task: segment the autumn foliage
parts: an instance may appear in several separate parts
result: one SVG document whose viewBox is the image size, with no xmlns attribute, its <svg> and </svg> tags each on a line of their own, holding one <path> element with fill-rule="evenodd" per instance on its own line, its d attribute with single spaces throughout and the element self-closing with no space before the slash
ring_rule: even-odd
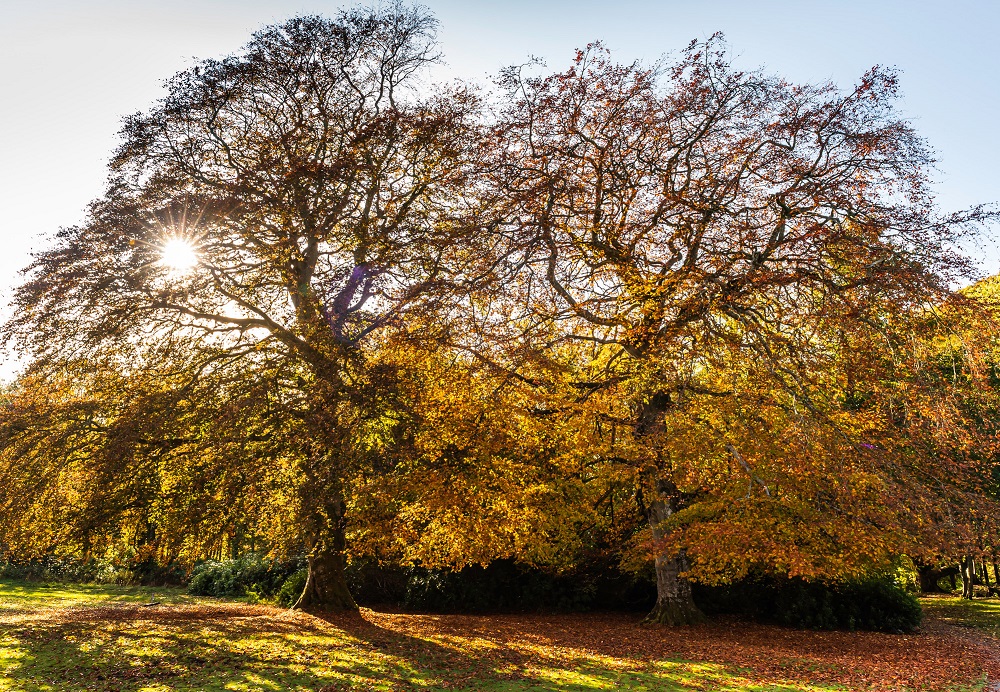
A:
<svg viewBox="0 0 1000 692">
<path fill-rule="evenodd" d="M 726 583 L 754 573 L 839 581 L 882 571 L 902 556 L 925 562 L 992 557 L 996 548 L 997 292 L 991 281 L 955 293 L 975 272 L 956 247 L 995 217 L 985 207 L 942 214 L 930 189 L 931 150 L 894 108 L 897 74 L 875 67 L 852 88 L 794 84 L 760 71 L 736 71 L 718 35 L 653 65 L 619 65 L 599 43 L 580 51 L 567 69 L 551 73 L 534 64 L 505 70 L 490 92 L 470 85 L 426 86 L 419 74 L 437 59 L 433 19 L 421 10 L 397 6 L 294 20 L 257 32 L 241 54 L 198 64 L 168 81 L 168 97 L 125 123 L 107 191 L 80 226 L 64 229 L 28 268 L 3 335 L 31 360 L 0 408 L 0 542 L 15 554 L 97 555 L 123 542 L 150 547 L 162 561 L 188 561 L 254 546 L 278 555 L 307 553 L 310 574 L 299 606 L 356 608 L 343 576 L 351 556 L 445 568 L 510 559 L 559 571 L 599 554 L 635 571 L 655 565 L 659 597 L 650 621 L 697 622 L 689 582 Z M 198 259 L 183 272 L 164 264 L 162 248 L 179 237 Z"/>
</svg>

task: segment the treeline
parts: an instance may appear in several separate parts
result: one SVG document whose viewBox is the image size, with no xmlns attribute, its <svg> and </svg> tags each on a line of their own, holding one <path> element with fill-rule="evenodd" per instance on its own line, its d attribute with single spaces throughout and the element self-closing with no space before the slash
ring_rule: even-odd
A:
<svg viewBox="0 0 1000 692">
<path fill-rule="evenodd" d="M 764 72 L 735 70 L 718 36 L 652 65 L 618 63 L 598 44 L 589 45 L 562 71 L 533 64 L 503 70 L 492 86 L 428 83 L 425 69 L 438 59 L 434 20 L 424 9 L 394 5 L 293 20 L 260 30 L 236 56 L 202 62 L 167 81 L 168 96 L 125 122 L 104 196 L 92 203 L 85 223 L 62 230 L 29 266 L 2 334 L 31 364 L 3 395 L 0 422 L 0 538 L 9 556 L 101 557 L 133 545 L 164 566 L 250 551 L 307 556 L 298 607 L 354 608 L 347 568 L 359 560 L 431 570 L 506 561 L 572 577 L 582 564 L 609 564 L 627 574 L 653 569 L 658 593 L 649 622 L 686 623 L 702 617 L 691 586 L 740 582 L 752 577 L 846 584 L 882 573 L 902 555 L 928 567 L 997 559 L 997 282 L 988 279 L 962 291 L 975 269 L 955 248 L 996 217 L 986 207 L 943 214 L 933 199 L 930 149 L 895 109 L 896 75 L 876 67 L 850 89 L 792 83 Z"/>
</svg>

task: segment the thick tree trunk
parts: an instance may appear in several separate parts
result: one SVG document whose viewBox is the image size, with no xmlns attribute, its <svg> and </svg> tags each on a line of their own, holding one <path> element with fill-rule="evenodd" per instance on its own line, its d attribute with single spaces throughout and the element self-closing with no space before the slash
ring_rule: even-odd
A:
<svg viewBox="0 0 1000 692">
<path fill-rule="evenodd" d="M 358 607 L 351 594 L 346 580 L 345 569 L 345 557 L 342 551 L 322 549 L 314 549 L 308 557 L 308 574 L 303 593 L 293 607 L 297 609 L 307 609 L 331 611 L 357 610 Z"/>
<path fill-rule="evenodd" d="M 688 568 L 686 557 L 682 551 L 678 556 L 660 556 L 656 558 L 657 592 L 657 600 L 654 607 L 644 620 L 644 624 L 660 624 L 672 626 L 695 624 L 704 621 L 705 617 L 693 601 L 690 581 L 678 575 Z"/>
<path fill-rule="evenodd" d="M 992 587 L 989 574 L 988 567 L 985 557 L 982 560 L 981 572 L 984 584 L 987 590 L 988 594 L 992 593 Z"/>
<path fill-rule="evenodd" d="M 683 550 L 676 554 L 660 554 L 655 559 L 655 567 L 657 580 L 657 600 L 654 607 L 644 620 L 643 624 L 660 624 L 673 626 L 694 624 L 705 620 L 704 616 L 694 603 L 690 582 L 681 575 L 688 567 L 686 555 Z M 676 510 L 676 489 L 670 483 L 660 480 L 657 484 L 657 496 L 648 509 L 648 514 L 655 544 L 661 542 L 665 536 L 663 524 Z"/>
<path fill-rule="evenodd" d="M 346 579 L 345 569 L 346 563 L 346 536 L 344 516 L 344 503 L 340 498 L 326 504 L 322 513 L 318 513 L 315 522 L 317 529 L 314 534 L 308 557 L 308 572 L 307 579 L 303 592 L 293 607 L 297 609 L 307 609 L 331 611 L 357 610 L 358 607 L 351 594 Z"/>
</svg>

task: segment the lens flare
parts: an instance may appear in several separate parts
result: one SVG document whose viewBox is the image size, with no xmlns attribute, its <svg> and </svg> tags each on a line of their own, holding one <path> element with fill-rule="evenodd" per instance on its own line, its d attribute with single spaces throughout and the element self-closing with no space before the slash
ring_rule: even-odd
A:
<svg viewBox="0 0 1000 692">
<path fill-rule="evenodd" d="M 187 240 L 175 237 L 167 240 L 161 248 L 161 264 L 175 273 L 182 273 L 188 271 L 198 264 L 198 254 L 193 244 Z"/>
</svg>

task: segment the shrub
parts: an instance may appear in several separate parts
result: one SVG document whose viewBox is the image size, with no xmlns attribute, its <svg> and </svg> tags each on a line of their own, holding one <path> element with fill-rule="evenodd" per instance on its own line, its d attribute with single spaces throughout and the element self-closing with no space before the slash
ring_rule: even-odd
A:
<svg viewBox="0 0 1000 692">
<path fill-rule="evenodd" d="M 649 609 L 655 600 L 655 586 L 650 575 L 636 575 L 622 571 L 612 559 L 588 561 L 569 573 L 554 574 L 541 568 L 519 564 L 512 560 L 498 560 L 486 567 L 470 566 L 460 570 L 436 569 L 380 563 L 367 557 L 350 561 L 347 570 L 347 580 L 352 593 L 359 603 L 391 605 L 432 612 L 475 612 L 576 611 L 600 608 L 636 611 Z"/>
<path fill-rule="evenodd" d="M 101 558 L 92 558 L 84 560 L 51 556 L 21 560 L 10 558 L 0 563 L 0 578 L 35 581 L 79 583 L 134 584 L 153 585 L 182 584 L 184 579 L 184 570 L 172 563 L 161 565 L 151 557 L 138 555 L 133 550 L 127 554 Z"/>
<path fill-rule="evenodd" d="M 277 594 L 277 601 L 279 605 L 290 607 L 294 605 L 303 591 L 307 579 L 308 571 L 305 567 L 290 574 L 282 584 Z"/>
<path fill-rule="evenodd" d="M 891 579 L 882 577 L 832 584 L 791 579 L 757 577 L 720 587 L 695 586 L 695 599 L 706 614 L 729 613 L 799 628 L 818 629 L 858 629 L 891 632 L 910 632 L 921 623 L 922 611 L 916 598 L 895 584 Z"/>
<path fill-rule="evenodd" d="M 597 589 L 593 574 L 553 575 L 540 570 L 524 567 L 506 559 L 491 563 L 488 567 L 470 566 L 458 571 L 442 570 L 429 570 L 417 567 L 410 568 L 403 605 L 413 609 L 446 612 L 462 612 L 556 610 L 561 611 L 584 610 L 592 606 Z"/>
<path fill-rule="evenodd" d="M 199 564 L 192 570 L 187 590 L 190 594 L 223 597 L 243 597 L 253 593 L 256 600 L 275 597 L 288 577 L 300 567 L 299 561 L 281 562 L 267 559 L 255 553 L 249 553 L 239 558 L 218 561 L 210 560 Z"/>
<path fill-rule="evenodd" d="M 401 606 L 405 601 L 409 580 L 414 568 L 397 564 L 380 562 L 373 558 L 364 557 L 351 560 L 347 565 L 346 578 L 351 592 L 356 601 L 368 605 L 384 605 Z"/>
</svg>

